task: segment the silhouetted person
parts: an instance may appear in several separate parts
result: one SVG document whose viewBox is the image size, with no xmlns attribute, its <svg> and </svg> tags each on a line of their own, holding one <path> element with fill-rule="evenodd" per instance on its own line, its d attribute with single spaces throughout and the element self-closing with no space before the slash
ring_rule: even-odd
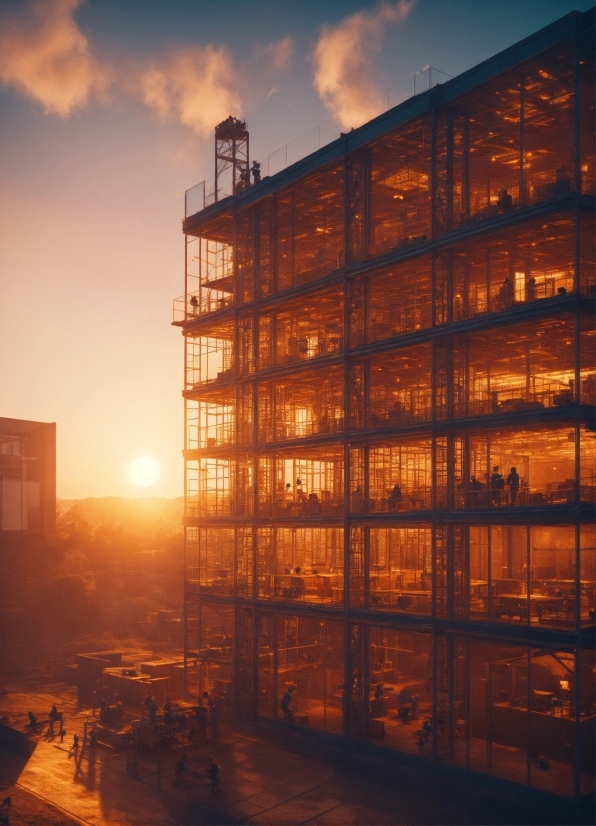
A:
<svg viewBox="0 0 596 826">
<path fill-rule="evenodd" d="M 211 713 L 212 733 L 212 739 L 217 739 L 218 731 L 219 707 L 216 697 L 210 700 Z"/>
<path fill-rule="evenodd" d="M 286 691 L 283 696 L 281 702 L 281 708 L 283 712 L 284 716 L 287 721 L 292 722 L 292 712 L 290 706 L 293 698 L 292 694 L 294 689 L 291 685 Z"/>
<path fill-rule="evenodd" d="M 499 212 L 503 213 L 511 211 L 513 202 L 512 196 L 506 191 L 508 190 L 504 188 L 499 191 L 498 195 L 497 206 Z"/>
<path fill-rule="evenodd" d="M 354 513 L 362 512 L 364 503 L 361 486 L 357 486 L 355 490 L 351 493 L 351 508 Z"/>
<path fill-rule="evenodd" d="M 249 184 L 249 174 L 248 169 L 244 167 L 240 169 L 239 176 L 239 180 L 236 186 L 236 193 L 239 194 L 243 192 L 248 188 Z"/>
<path fill-rule="evenodd" d="M 0 823 L 3 826 L 10 826 L 10 817 L 12 806 L 11 797 L 9 796 L 4 798 L 2 803 L 0 807 Z"/>
<path fill-rule="evenodd" d="M 54 733 L 54 723 L 58 720 L 60 716 L 55 705 L 52 705 L 49 716 L 49 725 L 48 734 L 53 735 Z"/>
<path fill-rule="evenodd" d="M 532 301 L 536 300 L 536 282 L 535 278 L 531 277 L 526 284 L 526 301 Z"/>
<path fill-rule="evenodd" d="M 505 483 L 502 476 L 498 471 L 499 470 L 498 466 L 493 466 L 493 472 L 490 478 L 490 487 L 493 504 L 499 506 L 501 503 L 501 492 L 504 488 Z"/>
<path fill-rule="evenodd" d="M 384 694 L 382 683 L 378 683 L 375 690 L 375 699 L 379 700 L 383 698 Z"/>
<path fill-rule="evenodd" d="M 514 297 L 514 292 L 513 283 L 510 278 L 506 278 L 503 282 L 500 288 L 499 293 L 500 302 L 503 307 L 508 307 L 513 303 Z"/>
<path fill-rule="evenodd" d="M 183 754 L 176 764 L 174 775 L 177 780 L 183 779 L 188 772 L 187 758 L 186 754 Z"/>
<path fill-rule="evenodd" d="M 199 306 L 199 303 L 197 298 L 194 294 L 190 299 L 190 305 L 192 309 L 192 313 L 195 314 Z"/>
<path fill-rule="evenodd" d="M 251 168 L 251 172 L 253 176 L 254 185 L 258 184 L 261 180 L 261 176 L 260 163 L 254 160 Z"/>
<path fill-rule="evenodd" d="M 469 483 L 470 497 L 470 505 L 473 507 L 478 506 L 480 498 L 480 492 L 482 489 L 482 484 L 473 474 Z"/>
<path fill-rule="evenodd" d="M 510 499 L 511 505 L 515 505 L 518 492 L 520 485 L 520 479 L 519 475 L 516 470 L 516 467 L 511 467 L 511 471 L 506 480 L 506 484 L 509 486 L 510 492 Z"/>
<path fill-rule="evenodd" d="M 398 484 L 395 484 L 391 492 L 388 503 L 389 511 L 396 511 L 400 509 L 402 500 L 402 495 L 400 487 Z"/>
<path fill-rule="evenodd" d="M 417 716 L 419 700 L 420 698 L 418 694 L 414 694 L 412 697 L 411 706 L 411 713 L 414 718 L 418 717 Z"/>
<path fill-rule="evenodd" d="M 313 492 L 314 493 L 309 494 L 308 499 L 306 505 L 306 511 L 308 515 L 320 515 L 322 508 L 322 506 L 317 494 Z"/>
<path fill-rule="evenodd" d="M 37 726 L 37 720 L 33 712 L 29 711 L 28 714 L 29 721 L 28 726 L 34 730 Z"/>
<path fill-rule="evenodd" d="M 211 780 L 212 790 L 214 791 L 216 790 L 219 777 L 219 768 L 212 756 L 209 766 L 207 770 L 207 774 Z"/>
<path fill-rule="evenodd" d="M 198 725 L 199 735 L 206 735 L 207 729 L 207 710 L 204 706 L 200 705 L 195 708 L 195 713 Z"/>
</svg>

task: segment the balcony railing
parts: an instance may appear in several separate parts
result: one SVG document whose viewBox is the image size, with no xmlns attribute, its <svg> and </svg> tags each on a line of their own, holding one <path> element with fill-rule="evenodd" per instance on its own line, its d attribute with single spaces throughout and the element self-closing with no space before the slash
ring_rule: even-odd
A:
<svg viewBox="0 0 596 826">
<path fill-rule="evenodd" d="M 222 309 L 224 309 L 233 305 L 233 295 L 222 295 L 221 290 L 212 289 L 208 287 L 203 287 L 199 292 L 191 293 L 174 299 L 173 306 L 173 322 L 178 323 L 190 320 L 193 318 Z"/>
</svg>

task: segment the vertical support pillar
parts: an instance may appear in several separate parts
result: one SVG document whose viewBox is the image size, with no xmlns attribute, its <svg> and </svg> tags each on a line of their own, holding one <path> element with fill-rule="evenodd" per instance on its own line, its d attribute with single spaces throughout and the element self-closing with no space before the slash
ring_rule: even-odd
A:
<svg viewBox="0 0 596 826">
<path fill-rule="evenodd" d="M 464 220 L 467 222 L 470 216 L 470 139 L 469 116 L 466 112 L 463 116 L 463 153 L 462 184 L 462 207 L 464 215 Z M 465 293 L 464 302 L 467 302 L 467 293 Z"/>
<path fill-rule="evenodd" d="M 447 113 L 446 134 L 446 215 L 447 225 L 446 229 L 449 231 L 453 229 L 453 213 L 454 169 L 454 112 L 450 108 Z"/>
<path fill-rule="evenodd" d="M 271 267 L 272 293 L 278 293 L 278 199 L 275 197 L 272 204 L 271 227 L 271 239 L 270 243 Z"/>
<path fill-rule="evenodd" d="M 527 703 L 526 730 L 527 743 L 526 744 L 526 782 L 530 785 L 531 773 L 531 761 L 530 757 L 531 751 L 531 725 L 532 719 L 531 715 L 532 695 L 531 662 L 531 648 L 527 647 Z"/>
<path fill-rule="evenodd" d="M 278 614 L 274 614 L 272 618 L 273 627 L 272 630 L 274 651 L 273 652 L 273 706 L 274 704 L 273 713 L 274 719 L 277 719 L 279 715 L 278 686 L 278 674 L 279 658 L 278 654 L 279 644 L 279 626 L 280 618 Z"/>
<path fill-rule="evenodd" d="M 573 68 L 574 74 L 574 146 L 575 150 L 574 157 L 574 186 L 576 198 L 581 194 L 581 144 L 580 140 L 581 124 L 581 98 L 580 75 L 579 48 L 579 44 L 577 36 L 574 40 Z"/>
<path fill-rule="evenodd" d="M 527 616 L 527 623 L 529 627 L 531 624 L 531 533 L 530 526 L 526 526 L 526 594 L 527 602 L 526 606 Z"/>
<path fill-rule="evenodd" d="M 431 113 L 431 162 L 430 166 L 431 172 L 431 237 L 435 238 L 437 234 L 436 199 L 437 181 L 436 156 L 437 128 L 436 117 L 436 107 L 433 107 Z M 433 314 L 433 327 L 434 325 L 434 316 Z M 433 299 L 433 309 L 435 303 Z M 433 278 L 433 286 L 434 284 L 434 276 Z"/>
<path fill-rule="evenodd" d="M 466 637 L 464 645 L 464 704 L 466 724 L 466 768 L 470 770 L 471 724 L 471 720 L 470 716 L 471 710 L 470 660 L 470 639 Z"/>
<path fill-rule="evenodd" d="M 575 716 L 574 760 L 575 764 L 574 769 L 574 797 L 577 802 L 581 797 L 581 723 L 580 712 L 581 690 L 581 647 L 575 646 L 575 707 L 576 711 Z"/>
<path fill-rule="evenodd" d="M 520 111 L 519 134 L 519 181 L 518 185 L 519 191 L 518 203 L 520 208 L 524 207 L 526 202 L 525 183 L 524 160 L 525 153 L 524 148 L 524 131 L 525 109 L 525 77 L 523 72 L 520 77 Z"/>
<path fill-rule="evenodd" d="M 290 261 L 291 285 L 294 286 L 295 272 L 295 247 L 296 225 L 296 200 L 295 191 L 292 191 L 290 201 L 291 224 L 290 233 Z"/>
<path fill-rule="evenodd" d="M 343 288 L 344 304 L 343 326 L 344 346 L 343 356 L 344 368 L 344 484 L 344 516 L 343 520 L 344 550 L 344 612 L 344 687 L 342 700 L 343 708 L 343 736 L 349 737 L 350 715 L 350 688 L 351 684 L 350 663 L 350 589 L 349 585 L 350 571 L 350 452 L 347 434 L 350 417 L 350 395 L 349 328 L 349 285 L 345 273 L 349 258 L 349 191 L 347 145 L 344 138 L 343 171 L 343 246 L 344 268 Z"/>
</svg>

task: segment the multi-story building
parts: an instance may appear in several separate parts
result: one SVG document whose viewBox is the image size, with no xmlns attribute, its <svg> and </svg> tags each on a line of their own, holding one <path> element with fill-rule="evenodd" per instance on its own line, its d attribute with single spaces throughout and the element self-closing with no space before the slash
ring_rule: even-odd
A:
<svg viewBox="0 0 596 826">
<path fill-rule="evenodd" d="M 235 178 L 235 194 L 186 209 L 186 294 L 175 302 L 175 323 L 182 328 L 186 350 L 185 407 L 186 552 L 185 655 L 189 691 L 216 689 L 241 716 L 283 722 L 282 696 L 291 688 L 293 725 L 353 740 L 433 770 L 475 772 L 476 782 L 513 783 L 579 800 L 594 791 L 595 466 L 594 67 L 594 13 L 572 13 L 451 81 L 419 94 L 284 170 L 247 188 L 248 161 Z M 235 121 L 239 138 L 248 141 L 245 124 Z"/>
<path fill-rule="evenodd" d="M 56 424 L 0 417 L 0 547 L 20 546 L 24 542 L 30 542 L 33 537 L 44 537 L 55 533 L 56 513 Z"/>
</svg>

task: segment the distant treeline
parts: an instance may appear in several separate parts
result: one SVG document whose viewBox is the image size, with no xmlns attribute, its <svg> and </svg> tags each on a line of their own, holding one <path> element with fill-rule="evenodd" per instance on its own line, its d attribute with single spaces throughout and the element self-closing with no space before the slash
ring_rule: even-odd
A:
<svg viewBox="0 0 596 826">
<path fill-rule="evenodd" d="M 6 558 L 0 588 L 0 667 L 19 672 L 30 657 L 82 636 L 110 634 L 117 638 L 132 637 L 139 633 L 140 626 L 150 612 L 162 609 L 179 609 L 182 602 L 183 576 L 183 499 L 132 499 L 106 497 L 81 500 L 57 500 L 57 535 L 43 542 L 34 541 Z"/>
</svg>

